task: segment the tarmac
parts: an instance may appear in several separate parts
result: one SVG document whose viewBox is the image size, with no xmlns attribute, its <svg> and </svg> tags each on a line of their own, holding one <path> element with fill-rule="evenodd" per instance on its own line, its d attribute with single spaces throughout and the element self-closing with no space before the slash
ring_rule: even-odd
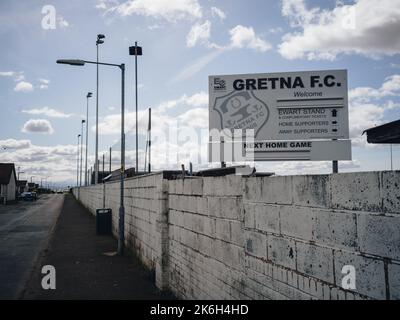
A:
<svg viewBox="0 0 400 320">
<path fill-rule="evenodd" d="M 39 259 L 25 288 L 21 295 L 20 299 L 59 300 L 96 300 L 100 299 L 123 300 L 154 300 L 175 299 L 171 293 L 159 291 L 154 284 L 154 275 L 147 270 L 133 254 L 126 249 L 124 257 L 116 255 L 117 241 L 113 236 L 97 235 L 95 225 L 95 217 L 79 203 L 72 195 L 67 194 L 61 212 L 48 245 Z M 56 274 L 56 289 L 43 289 L 41 285 L 42 279 L 45 275 L 40 272 L 45 264 L 55 266 Z"/>
</svg>

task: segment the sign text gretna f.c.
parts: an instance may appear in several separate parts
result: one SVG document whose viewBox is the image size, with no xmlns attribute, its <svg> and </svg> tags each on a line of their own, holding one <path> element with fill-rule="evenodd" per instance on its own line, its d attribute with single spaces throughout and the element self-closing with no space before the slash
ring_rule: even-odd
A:
<svg viewBox="0 0 400 320">
<path fill-rule="evenodd" d="M 308 79 L 304 79 L 300 76 L 290 77 L 292 76 L 282 77 L 271 77 L 251 78 L 237 79 L 233 81 L 233 87 L 235 91 L 244 90 L 263 90 L 286 89 L 297 89 L 309 87 L 309 88 L 324 87 L 335 87 L 333 86 L 341 87 L 341 82 L 337 82 L 334 75 L 329 74 L 325 76 L 321 79 L 321 75 L 311 75 Z"/>
</svg>

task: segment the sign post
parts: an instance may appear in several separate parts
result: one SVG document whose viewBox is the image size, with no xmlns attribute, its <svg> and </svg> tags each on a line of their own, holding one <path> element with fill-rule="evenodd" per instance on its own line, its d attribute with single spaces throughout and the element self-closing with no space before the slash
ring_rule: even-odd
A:
<svg viewBox="0 0 400 320">
<path fill-rule="evenodd" d="M 220 131 L 228 129 L 232 132 L 242 131 L 242 141 L 232 140 L 232 145 L 242 150 L 242 154 L 246 155 L 250 150 L 254 161 L 299 160 L 309 160 L 314 161 L 329 160 L 333 161 L 333 171 L 337 170 L 337 160 L 351 160 L 351 143 L 349 139 L 347 76 L 347 70 L 326 70 L 322 71 L 291 72 L 279 73 L 209 76 L 209 130 Z M 242 161 L 225 154 L 223 158 L 210 152 L 209 160 L 213 162 Z M 254 144 L 246 143 L 245 134 L 246 130 L 252 130 L 254 137 Z M 210 144 L 220 143 L 218 139 L 211 140 Z M 224 146 L 230 143 L 224 138 Z"/>
</svg>

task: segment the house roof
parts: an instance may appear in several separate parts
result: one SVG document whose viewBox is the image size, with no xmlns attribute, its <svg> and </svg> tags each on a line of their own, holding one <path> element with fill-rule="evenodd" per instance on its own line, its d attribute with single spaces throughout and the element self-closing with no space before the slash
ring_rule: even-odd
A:
<svg viewBox="0 0 400 320">
<path fill-rule="evenodd" d="M 18 180 L 17 182 L 17 186 L 26 186 L 27 182 L 27 180 Z"/>
<path fill-rule="evenodd" d="M 15 168 L 14 163 L 0 163 L 0 184 L 4 184 L 5 185 L 9 184 L 11 177 L 11 176 L 14 171 L 14 178 L 15 176 Z"/>
</svg>

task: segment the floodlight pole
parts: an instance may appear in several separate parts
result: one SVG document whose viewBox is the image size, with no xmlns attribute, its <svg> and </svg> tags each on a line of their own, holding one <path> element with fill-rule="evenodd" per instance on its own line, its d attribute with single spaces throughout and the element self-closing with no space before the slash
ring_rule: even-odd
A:
<svg viewBox="0 0 400 320">
<path fill-rule="evenodd" d="M 98 182 L 98 113 L 99 105 L 98 107 L 99 93 L 99 44 L 105 43 L 104 42 L 105 35 L 99 34 L 97 35 L 96 48 L 96 129 L 95 150 L 95 182 L 93 183 L 97 184 Z"/>
<path fill-rule="evenodd" d="M 137 70 L 137 57 L 138 55 L 142 55 L 142 47 L 138 46 L 136 41 L 134 46 L 130 47 L 129 48 L 129 54 L 135 56 L 135 113 L 136 111 L 135 119 L 136 145 L 135 166 L 135 170 L 137 174 L 139 172 L 138 161 L 138 91 Z"/>
<path fill-rule="evenodd" d="M 136 133 L 135 138 L 136 136 L 136 156 L 135 154 L 136 162 L 136 168 L 137 172 L 139 171 L 138 162 L 138 96 L 137 87 L 138 89 L 137 80 L 137 42 L 135 42 L 135 127 Z"/>
<path fill-rule="evenodd" d="M 76 185 L 78 188 L 79 184 L 79 146 L 80 148 L 79 143 L 80 134 L 78 134 L 77 139 L 78 139 L 77 148 L 77 180 Z"/>
<path fill-rule="evenodd" d="M 89 99 L 92 95 L 92 93 L 90 92 L 88 92 L 86 97 L 87 99 L 87 104 L 86 123 L 86 147 L 85 154 L 86 152 L 85 159 L 85 186 L 87 186 L 89 185 L 88 180 L 87 168 L 88 162 L 88 130 L 89 126 L 88 119 L 89 101 Z"/>
<path fill-rule="evenodd" d="M 149 148 L 149 159 L 148 168 L 148 172 L 151 173 L 151 108 L 149 108 L 149 126 L 148 124 L 149 130 L 149 140 L 148 144 Z"/>
<path fill-rule="evenodd" d="M 81 188 L 82 184 L 82 173 L 83 165 L 82 167 L 83 155 L 83 128 L 85 121 L 86 120 L 82 120 L 81 123 L 81 147 L 80 164 L 80 178 L 79 185 Z"/>
</svg>

